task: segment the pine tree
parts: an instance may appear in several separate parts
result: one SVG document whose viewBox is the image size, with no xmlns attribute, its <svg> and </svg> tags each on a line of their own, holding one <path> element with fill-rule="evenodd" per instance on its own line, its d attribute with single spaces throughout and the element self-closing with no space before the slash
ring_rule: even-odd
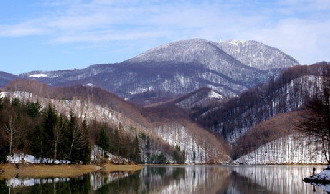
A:
<svg viewBox="0 0 330 194">
<path fill-rule="evenodd" d="M 141 153 L 139 140 L 137 136 L 136 136 L 134 140 L 133 145 L 134 146 L 132 150 L 133 150 L 133 155 L 132 160 L 137 163 L 141 163 Z"/>
<path fill-rule="evenodd" d="M 83 138 L 83 142 L 84 142 L 81 152 L 81 161 L 84 163 L 82 164 L 87 164 L 91 159 L 91 147 L 88 128 L 86 119 L 85 121 L 84 119 L 82 125 Z"/>
<path fill-rule="evenodd" d="M 40 112 L 41 106 L 39 102 L 33 103 L 35 102 L 27 102 L 26 107 L 27 105 L 27 113 L 30 117 L 35 118 L 40 114 Z"/>
<path fill-rule="evenodd" d="M 108 151 L 109 151 L 109 138 L 106 132 L 106 130 L 105 126 L 102 126 L 99 133 L 98 144 L 97 142 L 98 146 L 100 146 L 103 150 Z"/>
<path fill-rule="evenodd" d="M 49 158 L 54 158 L 54 134 L 58 118 L 57 115 L 57 113 L 54 107 L 53 107 L 50 103 L 44 112 L 43 123 L 43 133 L 40 135 L 44 138 L 42 138 L 43 145 L 42 143 L 43 149 L 43 156 Z"/>
</svg>

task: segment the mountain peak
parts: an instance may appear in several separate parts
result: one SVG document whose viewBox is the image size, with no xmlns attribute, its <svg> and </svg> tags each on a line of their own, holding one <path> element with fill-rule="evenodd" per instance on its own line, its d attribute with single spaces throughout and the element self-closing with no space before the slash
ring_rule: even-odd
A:
<svg viewBox="0 0 330 194">
<path fill-rule="evenodd" d="M 247 41 L 233 40 L 228 40 L 226 41 L 222 41 L 233 45 L 234 45 L 238 46 L 247 42 Z"/>
<path fill-rule="evenodd" d="M 131 59 L 126 60 L 131 63 L 148 62 L 167 62 L 171 61 L 189 63 L 194 62 L 199 60 L 197 59 L 202 57 L 201 55 L 211 52 L 213 53 L 220 49 L 214 46 L 212 42 L 204 39 L 186 39 L 188 40 L 183 40 L 172 42 L 165 44 L 159 46 L 149 50 Z"/>
<path fill-rule="evenodd" d="M 271 47 L 260 42 L 253 40 L 244 41 L 234 40 L 229 40 L 225 41 L 222 41 L 217 44 L 223 51 L 232 56 L 239 61 L 248 66 L 256 68 L 263 70 L 275 69 L 286 68 L 294 66 L 299 64 L 299 62 L 290 56 L 286 54 L 277 48 Z"/>
</svg>

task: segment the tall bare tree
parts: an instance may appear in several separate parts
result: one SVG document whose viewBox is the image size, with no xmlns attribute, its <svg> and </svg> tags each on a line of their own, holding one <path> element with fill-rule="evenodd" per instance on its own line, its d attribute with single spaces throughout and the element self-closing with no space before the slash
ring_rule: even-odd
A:
<svg viewBox="0 0 330 194">
<path fill-rule="evenodd" d="M 11 155 L 13 150 L 13 146 L 14 140 L 16 133 L 15 120 L 15 116 L 13 112 L 9 112 L 8 119 L 8 121 L 6 125 L 5 126 L 6 130 L 9 135 L 8 138 L 9 138 L 8 142 L 9 140 L 9 154 Z"/>
<path fill-rule="evenodd" d="M 328 66 L 323 69 L 324 72 L 320 83 L 322 84 L 322 92 L 314 97 L 307 105 L 307 114 L 305 114 L 304 121 L 297 126 L 298 129 L 308 135 L 313 137 L 314 141 L 322 142 L 323 153 L 328 164 L 330 164 L 330 67 Z"/>
</svg>

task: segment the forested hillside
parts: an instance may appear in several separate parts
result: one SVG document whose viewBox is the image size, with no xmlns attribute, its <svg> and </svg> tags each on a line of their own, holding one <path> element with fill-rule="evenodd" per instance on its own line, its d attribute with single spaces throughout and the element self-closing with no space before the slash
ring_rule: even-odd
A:
<svg viewBox="0 0 330 194">
<path fill-rule="evenodd" d="M 70 118 L 73 114 L 81 123 L 85 122 L 88 129 L 89 137 L 88 139 L 91 144 L 91 148 L 97 145 L 114 155 L 120 156 L 145 163 L 220 163 L 228 161 L 229 158 L 223 142 L 219 141 L 216 137 L 194 125 L 184 122 L 179 118 L 174 118 L 161 116 L 149 110 L 143 110 L 103 90 L 93 87 L 79 86 L 63 88 L 53 88 L 35 81 L 23 80 L 13 82 L 5 88 L 1 95 L 2 99 L 8 98 L 12 104 L 13 99 L 18 99 L 24 103 L 30 102 L 39 103 L 43 109 L 49 106 L 54 107 L 58 115 L 64 115 L 64 118 Z M 97 144 L 99 136 L 104 137 L 109 140 L 110 144 L 106 147 Z M 5 140 L 5 145 L 8 145 L 8 131 L 3 131 Z M 17 152 L 25 152 L 24 150 L 18 149 Z M 115 151 L 112 146 L 118 147 Z M 32 125 L 31 129 L 36 128 Z M 8 123 L 7 119 L 4 124 Z M 139 153 L 139 157 L 135 154 Z M 94 154 L 95 149 L 92 149 Z"/>
<path fill-rule="evenodd" d="M 327 63 L 322 63 L 309 66 L 297 66 L 290 68 L 285 71 L 276 79 L 271 79 L 268 83 L 249 90 L 241 94 L 239 97 L 233 98 L 211 107 L 198 109 L 198 107 L 194 109 L 194 113 L 190 116 L 211 131 L 225 138 L 228 142 L 232 143 L 236 142 L 238 138 L 245 134 L 249 129 L 251 127 L 261 122 L 269 119 L 280 113 L 290 112 L 301 108 L 316 95 L 322 91 L 322 71 L 330 65 Z"/>
<path fill-rule="evenodd" d="M 238 159 L 235 163 L 254 163 L 258 164 L 267 163 L 322 163 L 326 162 L 322 157 L 322 147 L 318 139 L 315 139 L 297 131 L 297 127 L 310 113 L 304 111 L 307 104 L 318 96 L 326 95 L 325 90 L 325 83 L 328 78 L 325 73 L 329 67 L 329 63 L 324 62 L 312 65 L 296 66 L 284 71 L 279 77 L 270 79 L 269 82 L 258 86 L 243 93 L 239 97 L 213 99 L 204 94 L 207 90 L 205 89 L 197 91 L 167 103 L 167 106 L 175 104 L 177 106 L 182 107 L 190 114 L 190 118 L 201 125 L 206 129 L 219 136 L 224 138 L 230 144 L 231 156 L 234 159 Z M 307 149 L 300 150 L 301 144 Z M 283 153 L 284 148 L 290 149 Z"/>
<path fill-rule="evenodd" d="M 49 105 L 43 108 L 39 102 L 22 101 L 17 98 L 12 99 L 5 97 L 0 99 L 0 138 L 1 162 L 5 161 L 7 155 L 11 155 L 15 153 L 21 153 L 33 155 L 37 158 L 48 158 L 43 162 L 69 161 L 72 163 L 89 163 L 91 159 L 91 152 L 94 145 L 97 145 L 105 150 L 110 152 L 118 156 L 124 157 L 136 162 L 141 162 L 138 138 L 133 138 L 122 132 L 123 129 L 117 129 L 117 127 L 106 123 L 97 122 L 96 120 L 89 122 L 83 119 L 79 118 L 72 112 L 68 115 L 60 114 L 52 104 L 47 104 Z"/>
</svg>

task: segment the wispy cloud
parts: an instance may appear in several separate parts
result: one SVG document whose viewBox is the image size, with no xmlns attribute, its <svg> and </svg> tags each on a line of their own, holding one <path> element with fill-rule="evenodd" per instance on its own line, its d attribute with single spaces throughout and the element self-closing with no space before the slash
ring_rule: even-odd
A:
<svg viewBox="0 0 330 194">
<path fill-rule="evenodd" d="M 131 36 L 132 38 L 146 38 L 152 34 L 159 37 L 168 36 L 176 38 L 223 32 L 234 27 L 237 29 L 258 21 L 256 17 L 247 18 L 234 11 L 230 10 L 230 5 L 223 3 L 184 3 L 184 1 L 180 1 L 169 3 L 158 3 L 161 1 L 128 1 L 119 1 L 95 0 L 90 2 L 76 1 L 69 3 L 66 1 L 57 1 L 50 5 L 58 7 L 54 12 L 46 12 L 43 17 L 34 19 L 17 24 L 7 25 L 0 35 L 5 36 L 12 36 L 13 32 L 21 36 L 32 35 L 40 35 L 40 32 L 46 32 L 60 42 L 70 42 L 70 37 L 72 37 L 72 42 L 81 41 L 87 41 L 95 42 L 95 40 L 104 41 L 108 39 L 113 40 L 111 36 L 116 37 Z M 108 35 L 104 35 L 106 31 L 112 31 Z M 77 36 L 83 36 L 86 38 L 77 38 Z"/>
<path fill-rule="evenodd" d="M 34 36 L 46 36 L 50 43 L 62 44 L 71 43 L 90 43 L 107 44 L 112 41 L 135 41 L 139 43 L 143 40 L 149 43 L 153 39 L 158 44 L 175 40 L 197 37 L 214 40 L 227 39 L 255 39 L 283 49 L 297 58 L 310 63 L 315 58 L 306 56 L 320 52 L 320 57 L 326 57 L 325 52 L 329 53 L 330 38 L 328 34 L 330 23 L 330 5 L 329 0 L 300 0 L 256 1 L 233 0 L 227 1 L 185 1 L 181 0 L 175 1 L 165 1 L 153 0 L 149 1 L 135 0 L 94 0 L 90 1 L 80 0 L 65 1 L 61 0 L 55 0 L 44 3 L 46 9 L 37 18 L 27 19 L 17 23 L 0 25 L 0 37 Z"/>
<path fill-rule="evenodd" d="M 1 25 L 0 23 L 0 36 L 15 37 L 27 36 L 34 35 L 39 35 L 46 34 L 48 30 L 47 29 L 47 28 L 37 26 L 34 22 L 28 21 L 26 22 L 24 22 L 12 25 Z"/>
</svg>

